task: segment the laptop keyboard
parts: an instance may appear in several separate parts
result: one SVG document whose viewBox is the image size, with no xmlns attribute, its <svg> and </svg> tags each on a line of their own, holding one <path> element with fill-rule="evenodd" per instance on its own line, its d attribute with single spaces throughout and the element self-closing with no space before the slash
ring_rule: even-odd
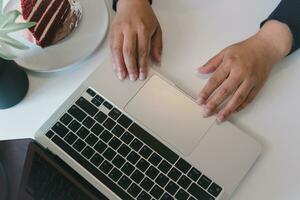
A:
<svg viewBox="0 0 300 200">
<path fill-rule="evenodd" d="M 220 195 L 222 188 L 166 146 L 150 134 L 140 126 L 111 104 L 93 90 L 90 87 L 61 117 L 46 134 L 46 136 L 92 174 L 101 182 L 109 188 L 122 199 L 159 199 L 166 200 L 170 199 L 189 200 L 197 199 L 202 200 L 214 200 Z"/>
</svg>

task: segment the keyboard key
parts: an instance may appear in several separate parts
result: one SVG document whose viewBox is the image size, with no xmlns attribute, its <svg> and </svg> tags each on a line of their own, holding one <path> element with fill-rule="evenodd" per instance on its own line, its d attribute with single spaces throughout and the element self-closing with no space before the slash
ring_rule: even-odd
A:
<svg viewBox="0 0 300 200">
<path fill-rule="evenodd" d="M 123 144 L 122 144 L 120 148 L 117 150 L 119 154 L 120 153 L 123 157 L 126 157 L 129 153 L 131 151 L 129 147 L 127 145 Z"/>
<path fill-rule="evenodd" d="M 108 118 L 103 124 L 103 125 L 106 129 L 110 130 L 115 126 L 116 122 L 115 122 L 110 118 Z"/>
<path fill-rule="evenodd" d="M 79 152 L 81 152 L 86 145 L 81 139 L 78 139 L 73 145 L 74 148 Z"/>
<path fill-rule="evenodd" d="M 137 162 L 140 158 L 140 156 L 136 153 L 134 151 L 130 151 L 132 152 L 127 156 L 127 160 L 133 164 L 136 164 Z"/>
<path fill-rule="evenodd" d="M 89 132 L 85 127 L 81 127 L 76 133 L 76 135 L 80 137 L 81 139 L 85 139 L 89 134 Z"/>
<path fill-rule="evenodd" d="M 142 181 L 145 176 L 145 175 L 138 170 L 135 170 L 131 176 L 131 179 L 138 184 Z"/>
<path fill-rule="evenodd" d="M 175 181 L 176 182 L 179 178 L 181 176 L 181 172 L 175 168 L 172 168 L 168 174 L 168 177 Z"/>
<path fill-rule="evenodd" d="M 155 168 L 152 166 L 150 166 L 146 172 L 146 175 L 150 177 L 150 178 L 154 180 L 159 173 L 159 170 Z"/>
<path fill-rule="evenodd" d="M 215 197 L 217 197 L 220 193 L 222 190 L 222 188 L 218 185 L 215 183 L 214 183 L 209 187 L 208 192 L 214 196 Z"/>
<path fill-rule="evenodd" d="M 66 136 L 66 135 L 69 131 L 64 125 L 59 122 L 57 122 L 52 128 L 53 131 L 61 137 L 62 137 L 62 138 Z"/>
<path fill-rule="evenodd" d="M 159 199 L 162 195 L 164 191 L 164 190 L 157 185 L 156 185 L 151 189 L 150 193 L 154 198 Z"/>
<path fill-rule="evenodd" d="M 103 173 L 108 174 L 111 170 L 113 168 L 113 164 L 112 166 L 108 161 L 105 160 L 100 166 L 99 168 Z"/>
<path fill-rule="evenodd" d="M 172 164 L 174 164 L 177 160 L 179 157 L 179 156 L 158 140 L 153 136 L 146 131 L 135 123 L 134 123 L 130 126 L 129 130 L 132 134 L 145 143 L 151 148 L 154 150 Z"/>
<path fill-rule="evenodd" d="M 88 88 L 86 92 L 92 97 L 94 97 L 96 94 L 92 89 Z"/>
<path fill-rule="evenodd" d="M 86 146 L 86 148 L 82 151 L 82 155 L 87 159 L 90 159 L 95 152 L 93 149 L 88 146 Z"/>
<path fill-rule="evenodd" d="M 89 116 L 83 121 L 83 125 L 87 128 L 89 129 L 95 124 L 95 120 L 93 119 Z"/>
<path fill-rule="evenodd" d="M 168 194 L 169 193 L 164 193 L 160 200 L 172 200 L 175 199 Z"/>
<path fill-rule="evenodd" d="M 117 181 L 121 178 L 122 174 L 122 172 L 116 168 L 115 168 L 109 173 L 109 177 L 115 181 Z"/>
<path fill-rule="evenodd" d="M 187 200 L 189 196 L 189 194 L 183 190 L 181 189 L 180 189 L 175 196 L 176 199 L 181 200 Z"/>
<path fill-rule="evenodd" d="M 112 119 L 117 120 L 118 117 L 122 114 L 118 109 L 114 108 L 113 108 L 108 115 L 112 118 Z"/>
<path fill-rule="evenodd" d="M 127 189 L 132 182 L 130 179 L 125 176 L 122 176 L 120 180 L 119 179 L 118 183 L 125 191 Z"/>
<path fill-rule="evenodd" d="M 139 152 L 140 154 L 141 155 L 146 159 L 151 155 L 153 151 L 147 146 L 145 144 L 140 150 Z"/>
<path fill-rule="evenodd" d="M 179 188 L 179 186 L 175 183 L 172 181 L 170 181 L 167 185 L 165 189 L 172 195 L 174 195 L 177 191 Z"/>
<path fill-rule="evenodd" d="M 134 170 L 135 169 L 133 165 L 132 165 L 128 162 L 127 161 L 121 169 L 121 171 L 127 175 L 128 176 L 132 175 L 131 174 Z"/>
<path fill-rule="evenodd" d="M 82 110 L 77 107 L 78 106 L 73 105 L 68 111 L 68 113 L 80 122 L 84 121 L 82 120 L 88 115 L 86 114 L 82 111 Z"/>
<path fill-rule="evenodd" d="M 186 161 L 184 159 L 180 158 L 175 165 L 181 172 L 186 173 L 188 172 L 191 167 L 191 164 L 190 164 Z"/>
<path fill-rule="evenodd" d="M 132 195 L 133 197 L 137 197 L 141 191 L 142 190 L 139 186 L 134 183 L 128 188 L 128 193 Z"/>
<path fill-rule="evenodd" d="M 128 132 L 126 132 L 122 135 L 121 139 L 124 143 L 128 144 L 133 140 L 134 136 Z"/>
<path fill-rule="evenodd" d="M 132 147 L 135 151 L 139 151 L 139 150 L 143 145 L 143 143 L 137 139 L 135 139 L 131 142 L 130 147 Z"/>
<path fill-rule="evenodd" d="M 102 183 L 108 188 L 122 199 L 130 199 L 133 198 L 113 181 L 103 173 L 99 170 L 91 163 L 85 159 L 77 152 L 61 139 L 57 136 L 52 139 L 54 143 L 58 146 L 75 160 L 84 168 L 89 171 L 92 175 Z M 75 198 L 70 198 L 73 199 Z M 82 198 L 85 199 L 87 198 Z"/>
<path fill-rule="evenodd" d="M 166 174 L 171 168 L 171 164 L 170 164 L 165 160 L 163 160 L 159 165 L 158 167 L 162 172 Z"/>
<path fill-rule="evenodd" d="M 165 186 L 168 182 L 170 179 L 166 176 L 164 174 L 160 173 L 156 179 L 155 182 L 162 187 L 166 187 Z"/>
<path fill-rule="evenodd" d="M 154 152 L 150 157 L 148 160 L 149 160 L 149 162 L 155 166 L 157 166 L 162 159 L 158 154 Z"/>
<path fill-rule="evenodd" d="M 113 107 L 109 102 L 105 101 L 103 104 L 107 109 L 111 110 Z"/>
<path fill-rule="evenodd" d="M 188 192 L 198 199 L 205 200 L 213 200 L 215 199 L 211 196 L 205 191 L 194 183 L 189 187 Z"/>
<path fill-rule="evenodd" d="M 92 134 L 89 134 L 87 138 L 85 140 L 89 145 L 93 147 L 98 141 L 98 139 L 95 135 L 91 133 Z"/>
<path fill-rule="evenodd" d="M 97 153 L 96 152 L 92 158 L 91 157 L 91 162 L 97 167 L 101 164 L 104 159 L 102 156 Z"/>
<path fill-rule="evenodd" d="M 194 181 L 197 181 L 200 176 L 201 176 L 201 172 L 196 169 L 197 168 L 193 168 L 189 171 L 188 176 L 189 177 Z"/>
<path fill-rule="evenodd" d="M 101 103 L 105 100 L 99 95 L 97 95 L 96 94 L 95 99 Z"/>
<path fill-rule="evenodd" d="M 116 154 L 116 153 L 113 149 L 109 148 L 107 148 L 105 152 L 104 151 L 103 155 L 107 160 L 111 161 L 114 157 Z"/>
<path fill-rule="evenodd" d="M 67 113 L 65 113 L 60 119 L 60 120 L 63 124 L 67 126 L 72 120 L 73 118 Z"/>
<path fill-rule="evenodd" d="M 178 182 L 178 183 L 182 188 L 187 189 L 192 182 L 187 176 L 183 175 L 182 175 Z"/>
<path fill-rule="evenodd" d="M 113 128 L 112 133 L 114 133 L 115 136 L 119 137 L 124 133 L 125 129 L 124 129 L 119 125 L 117 125 Z"/>
<path fill-rule="evenodd" d="M 149 191 L 152 187 L 154 184 L 154 182 L 147 177 L 145 177 L 143 181 L 142 181 L 140 185 L 144 190 Z"/>
<path fill-rule="evenodd" d="M 121 116 L 117 121 L 119 123 L 125 128 L 127 128 L 131 125 L 132 121 L 132 120 L 127 117 L 128 116 L 122 115 Z"/>
<path fill-rule="evenodd" d="M 96 135 L 99 136 L 102 132 L 104 129 L 105 128 L 101 125 L 97 123 L 92 127 L 91 131 Z"/>
<path fill-rule="evenodd" d="M 77 105 L 83 110 L 91 116 L 93 116 L 98 112 L 98 108 L 97 108 L 92 104 L 84 98 L 82 97 L 80 97 L 76 102 Z"/>
<path fill-rule="evenodd" d="M 201 175 L 203 176 L 199 179 L 198 183 L 202 188 L 207 189 L 208 187 L 211 183 L 212 182 L 211 179 L 210 179 L 204 175 Z"/>
<path fill-rule="evenodd" d="M 115 150 L 119 148 L 122 143 L 118 138 L 114 137 L 110 140 L 109 145 L 110 146 Z"/>
<path fill-rule="evenodd" d="M 140 192 L 142 193 L 137 197 L 137 200 L 151 200 L 151 196 L 144 191 Z"/>
<path fill-rule="evenodd" d="M 99 107 L 101 104 L 102 103 L 95 98 L 93 98 L 91 102 L 93 102 L 91 103 L 97 107 Z"/>
<path fill-rule="evenodd" d="M 147 170 L 146 169 L 150 166 L 150 163 L 144 159 L 143 158 L 141 159 L 140 160 L 137 164 L 138 165 L 136 165 L 138 169 L 139 169 L 143 172 Z"/>
<path fill-rule="evenodd" d="M 78 121 L 74 120 L 69 124 L 68 128 L 69 127 L 74 133 L 78 131 L 78 130 L 81 126 L 81 125 Z"/>
<path fill-rule="evenodd" d="M 104 142 L 108 142 L 113 136 L 109 131 L 106 130 L 104 131 L 103 132 L 100 136 L 100 137 Z"/>
<path fill-rule="evenodd" d="M 96 151 L 100 153 L 100 154 L 104 152 L 104 151 L 107 147 L 107 146 L 104 142 L 100 141 L 94 146 L 96 147 L 94 147 Z"/>
<path fill-rule="evenodd" d="M 112 163 L 115 164 L 113 165 L 119 168 L 123 167 L 121 166 L 127 161 L 119 155 L 118 155 L 113 159 Z"/>
<path fill-rule="evenodd" d="M 101 111 L 99 111 L 97 115 L 94 117 L 96 121 L 100 122 L 98 123 L 103 123 L 104 121 L 107 117 L 107 115 Z"/>
<path fill-rule="evenodd" d="M 50 139 L 56 134 L 51 130 L 49 130 L 46 134 L 46 136 Z"/>
<path fill-rule="evenodd" d="M 68 133 L 66 137 L 64 139 L 67 143 L 71 145 L 76 141 L 78 137 L 74 134 L 70 132 L 71 133 Z"/>
</svg>

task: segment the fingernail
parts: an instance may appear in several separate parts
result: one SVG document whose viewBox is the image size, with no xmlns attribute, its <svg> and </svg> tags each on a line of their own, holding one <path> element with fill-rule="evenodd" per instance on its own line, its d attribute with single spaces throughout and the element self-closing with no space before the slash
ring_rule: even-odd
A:
<svg viewBox="0 0 300 200">
<path fill-rule="evenodd" d="M 137 79 L 137 75 L 135 74 L 129 74 L 129 77 L 131 81 L 135 81 Z"/>
<path fill-rule="evenodd" d="M 140 73 L 139 78 L 141 81 L 145 80 L 146 78 L 146 74 L 144 73 Z"/>
<path fill-rule="evenodd" d="M 204 116 L 205 118 L 210 116 L 211 110 L 207 108 L 204 108 L 203 118 Z"/>
<path fill-rule="evenodd" d="M 220 115 L 218 116 L 217 117 L 217 121 L 220 123 L 224 121 L 225 117 L 224 115 Z"/>
<path fill-rule="evenodd" d="M 125 78 L 125 73 L 123 72 L 118 72 L 118 77 L 120 80 L 124 80 Z"/>
<path fill-rule="evenodd" d="M 205 101 L 203 97 L 199 97 L 197 100 L 197 102 L 199 105 L 203 105 Z"/>
</svg>

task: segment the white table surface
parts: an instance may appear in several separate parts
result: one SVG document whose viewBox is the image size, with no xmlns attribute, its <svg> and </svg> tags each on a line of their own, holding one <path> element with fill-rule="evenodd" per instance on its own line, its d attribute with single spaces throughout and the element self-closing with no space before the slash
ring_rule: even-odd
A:
<svg viewBox="0 0 300 200">
<path fill-rule="evenodd" d="M 299 81 L 300 77 L 300 56 L 297 52 L 284 60 L 275 67 L 267 83 L 255 101 L 243 111 L 233 116 L 231 120 L 235 125 L 241 128 L 264 144 L 264 151 L 262 155 L 241 185 L 233 195 L 233 200 L 300 200 L 300 126 L 298 114 L 300 114 L 300 91 Z M 209 58 L 228 45 L 246 38 L 257 31 L 259 24 L 278 4 L 280 0 L 217 0 L 213 1 L 205 0 L 163 0 L 155 1 L 153 6 L 160 20 L 164 34 L 164 52 L 162 65 L 158 70 L 177 84 L 190 95 L 195 96 L 208 78 L 198 76 L 195 69 L 206 62 Z M 107 40 L 93 55 L 81 63 L 75 64 L 73 69 L 59 73 L 47 74 L 29 73 L 30 87 L 27 97 L 18 105 L 10 109 L 0 111 L 0 139 L 9 139 L 33 137 L 35 132 L 59 106 L 101 62 L 110 55 Z"/>
</svg>

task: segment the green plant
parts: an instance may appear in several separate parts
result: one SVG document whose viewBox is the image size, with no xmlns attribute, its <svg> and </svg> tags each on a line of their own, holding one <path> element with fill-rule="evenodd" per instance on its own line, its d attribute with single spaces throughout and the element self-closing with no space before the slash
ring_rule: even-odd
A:
<svg viewBox="0 0 300 200">
<path fill-rule="evenodd" d="M 15 48 L 23 50 L 28 48 L 28 47 L 20 42 L 9 36 L 10 33 L 18 31 L 29 28 L 35 25 L 35 23 L 34 22 L 30 22 L 20 23 L 16 22 L 17 18 L 22 14 L 17 10 L 10 11 L 6 13 L 5 13 L 3 9 L 3 0 L 0 0 L 0 57 L 7 60 L 11 60 L 16 58 L 15 56 L 8 52 L 3 49 L 4 45 L 8 45 Z"/>
</svg>

